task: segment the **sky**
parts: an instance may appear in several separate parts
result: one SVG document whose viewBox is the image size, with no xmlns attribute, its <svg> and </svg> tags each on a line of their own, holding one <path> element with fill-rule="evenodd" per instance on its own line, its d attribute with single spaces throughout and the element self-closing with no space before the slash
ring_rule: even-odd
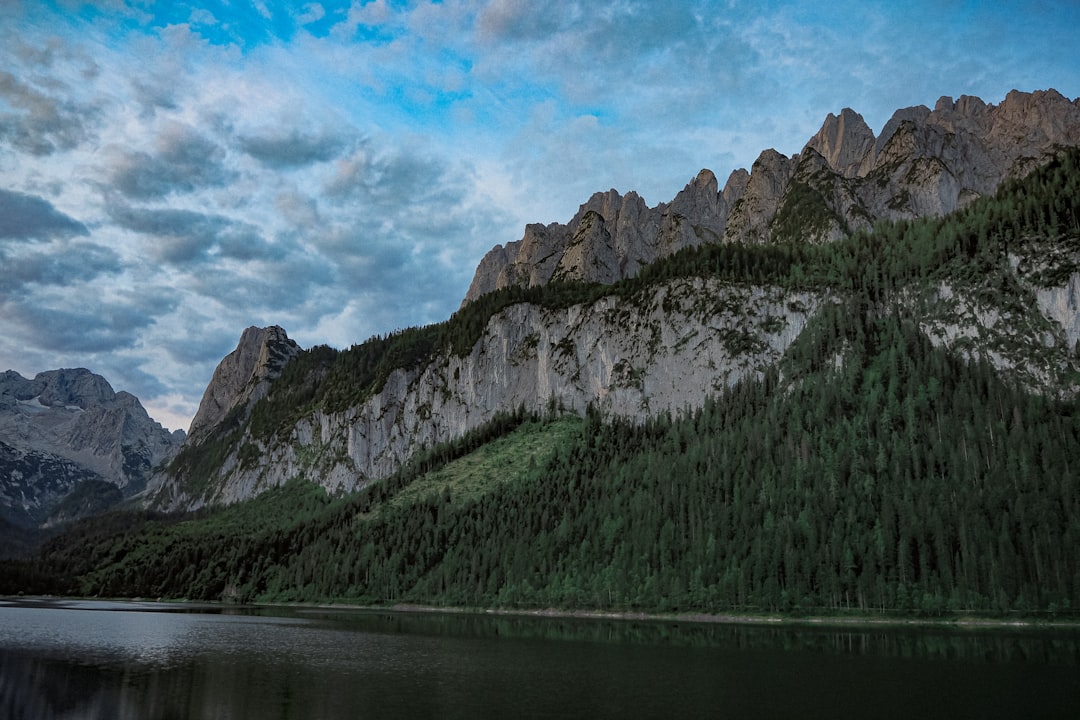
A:
<svg viewBox="0 0 1080 720">
<path fill-rule="evenodd" d="M 377 0 L 299 3 L 270 0 L 59 2 L 0 1 L 0 367 L 29 376 L 58 367 L 86 367 L 138 396 L 152 417 L 171 429 L 186 429 L 215 367 L 248 326 L 281 325 L 303 348 L 325 343 L 340 349 L 398 329 L 445 320 L 459 306 L 479 261 L 491 247 L 520 239 L 526 223 L 567 222 L 594 191 L 637 191 L 650 206 L 671 200 L 702 168 L 712 169 L 721 181 L 769 147 L 791 156 L 819 129 L 827 114 L 851 106 L 878 133 L 896 109 L 967 94 L 998 104 L 1010 90 L 1056 89 L 1071 99 L 1080 95 L 1080 2 L 742 2 L 738 0 L 563 2 L 516 0 L 420 2 Z"/>
</svg>

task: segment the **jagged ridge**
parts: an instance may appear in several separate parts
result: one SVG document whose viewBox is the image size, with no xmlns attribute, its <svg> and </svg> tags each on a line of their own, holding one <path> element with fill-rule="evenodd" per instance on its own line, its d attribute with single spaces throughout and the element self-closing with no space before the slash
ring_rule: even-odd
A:
<svg viewBox="0 0 1080 720">
<path fill-rule="evenodd" d="M 772 149 L 763 151 L 748 173 L 744 168 L 732 172 L 721 191 L 711 170 L 703 170 L 670 202 L 651 208 L 633 191 L 622 197 L 615 189 L 593 195 L 567 224 L 528 225 L 521 240 L 493 248 L 481 261 L 463 303 L 471 302 L 484 294 L 507 286 L 535 286 L 562 279 L 610 283 L 636 275 L 642 268 L 685 247 L 719 241 L 769 242 L 795 240 L 812 242 L 834 240 L 878 222 L 948 214 L 979 197 L 992 195 L 1003 180 L 1024 175 L 1062 146 L 1080 145 L 1080 99 L 1070 101 L 1054 90 L 1026 93 L 1013 90 L 997 107 L 970 96 L 940 98 L 932 111 L 924 105 L 898 110 L 876 137 L 859 114 L 847 107 L 837 116 L 831 114 L 798 155 L 788 158 Z"/>
</svg>

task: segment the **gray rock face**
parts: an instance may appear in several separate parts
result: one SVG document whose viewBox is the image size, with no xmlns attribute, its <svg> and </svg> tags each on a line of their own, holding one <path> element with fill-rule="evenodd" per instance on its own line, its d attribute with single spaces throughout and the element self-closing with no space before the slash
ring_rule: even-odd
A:
<svg viewBox="0 0 1080 720">
<path fill-rule="evenodd" d="M 178 509 L 243 500 L 299 475 L 334 491 L 351 491 L 394 472 L 419 448 L 454 439 L 492 419 L 496 413 L 521 407 L 541 414 L 552 407 L 583 414 L 590 403 L 607 414 L 641 420 L 666 410 L 675 413 L 698 407 L 708 395 L 747 376 L 761 374 L 794 340 L 823 299 L 809 293 L 788 293 L 780 289 L 731 285 L 712 280 L 675 280 L 623 301 L 612 297 L 562 310 L 550 310 L 524 303 L 512 306 L 492 318 L 483 336 L 465 358 L 450 353 L 437 356 L 421 371 L 394 370 L 382 391 L 363 404 L 340 413 L 315 412 L 298 423 L 287 437 L 277 437 L 268 444 L 247 434 L 238 442 L 216 478 L 195 495 L 175 478 L 164 479 L 154 498 L 159 508 Z M 259 448 L 256 462 L 240 463 L 237 450 L 246 444 Z"/>
<path fill-rule="evenodd" d="M 60 503 L 81 485 L 90 480 L 113 485 L 119 492 L 116 497 L 135 494 L 145 486 L 153 468 L 171 456 L 183 441 L 183 433 L 171 434 L 150 418 L 137 399 L 127 392 L 116 392 L 104 378 L 85 369 L 68 369 L 43 372 L 28 380 L 12 370 L 0 375 L 0 510 L 6 519 L 27 527 L 47 522 Z"/>
<path fill-rule="evenodd" d="M 792 160 L 773 149 L 768 149 L 761 153 L 753 165 L 744 191 L 732 210 L 724 234 L 725 241 L 763 242 L 768 240 L 770 226 L 788 186 L 795 165 Z"/>
<path fill-rule="evenodd" d="M 635 275 L 646 265 L 685 247 L 720 240 L 730 204 L 718 191 L 716 177 L 711 171 L 703 170 L 670 202 L 650 209 L 635 191 L 623 196 L 614 189 L 593 195 L 578 211 L 568 224 L 528 225 L 522 240 L 493 248 L 481 261 L 466 297 L 465 303 L 487 292 L 514 285 L 532 287 L 562 280 L 598 281 L 609 284 Z M 687 222 L 687 217 L 695 217 L 695 223 Z"/>
<path fill-rule="evenodd" d="M 181 451 L 195 450 L 217 434 L 223 433 L 223 424 L 234 428 L 242 425 L 257 402 L 266 395 L 273 381 L 279 377 L 286 364 L 302 350 L 279 325 L 264 328 L 250 327 L 244 330 L 236 348 L 219 363 L 204 394 Z M 189 506 L 167 499 L 177 492 L 177 488 L 193 479 L 163 468 L 150 479 L 146 493 L 146 502 L 159 507 L 177 508 Z M 236 463 L 236 449 L 228 462 Z"/>
<path fill-rule="evenodd" d="M 278 376 L 286 363 L 300 351 L 300 347 L 288 337 L 284 330 L 276 325 L 265 328 L 249 327 L 244 331 L 236 348 L 220 362 L 201 400 L 199 408 L 193 419 L 188 433 L 190 442 L 199 442 L 235 408 L 249 409 L 265 395 L 271 381 Z"/>
<path fill-rule="evenodd" d="M 876 139 L 872 131 L 861 115 L 849 108 L 844 108 L 839 117 L 830 113 L 821 129 L 806 143 L 806 148 L 815 150 L 822 156 L 830 168 L 843 177 L 848 178 L 865 175 L 872 166 Z"/>
<path fill-rule="evenodd" d="M 1026 174 L 1060 147 L 1080 145 L 1080 100 L 1069 100 L 1053 89 L 1029 93 L 1013 91 L 997 107 L 970 96 L 940 98 L 932 111 L 924 105 L 898 110 L 876 137 L 859 114 L 848 108 L 828 117 L 800 154 L 789 158 L 773 150 L 764 150 L 749 171 L 735 170 L 719 194 L 714 173 L 704 169 L 672 202 L 648 209 L 636 194 L 598 193 L 580 208 L 568 225 L 528 226 L 522 240 L 492 249 L 480 263 L 463 303 L 509 285 L 536 286 L 562 277 L 609 283 L 636 275 L 640 268 L 687 246 L 713 241 L 769 242 L 778 240 L 829 241 L 882 221 L 948 214 L 978 197 L 994 193 L 1001 181 Z"/>
</svg>

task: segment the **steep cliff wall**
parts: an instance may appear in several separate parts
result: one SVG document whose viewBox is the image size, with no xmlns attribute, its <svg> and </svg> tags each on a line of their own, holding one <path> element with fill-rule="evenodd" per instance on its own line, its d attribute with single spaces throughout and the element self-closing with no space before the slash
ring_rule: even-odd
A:
<svg viewBox="0 0 1080 720">
<path fill-rule="evenodd" d="M 669 204 L 650 209 L 637 194 L 597 193 L 567 225 L 529 225 L 522 240 L 494 250 L 482 262 L 470 291 L 566 281 L 598 281 L 529 292 L 502 293 L 465 306 L 450 322 L 365 345 L 356 353 L 317 347 L 290 366 L 300 350 L 280 328 L 249 328 L 215 374 L 183 450 L 168 471 L 156 476 L 146 498 L 156 507 L 178 509 L 243 500 L 298 476 L 335 491 L 349 491 L 394 472 L 420 449 L 457 438 L 513 410 L 582 412 L 591 405 L 607 415 L 636 420 L 698 408 L 716 391 L 777 364 L 821 306 L 835 302 L 854 313 L 893 313 L 960 358 L 986 360 L 1037 392 L 1073 395 L 1080 386 L 1076 350 L 1080 329 L 1080 225 L 1076 224 L 1077 153 L 1059 148 L 1080 141 L 1077 104 L 1053 93 L 1011 94 L 997 109 L 971 97 L 898 112 L 877 138 L 850 109 L 831 117 L 797 157 L 765 151 L 750 173 L 735 171 L 721 192 L 714 174 L 704 170 Z M 881 217 L 909 218 L 950 212 L 1037 166 L 1039 172 L 949 222 L 903 223 L 832 246 L 817 242 L 841 238 Z M 630 283 L 602 288 L 683 247 L 709 244 Z M 569 296 L 597 298 L 567 306 Z M 789 241 L 779 249 L 756 243 Z"/>
<path fill-rule="evenodd" d="M 524 303 L 511 306 L 491 319 L 484 333 L 467 357 L 441 353 L 422 371 L 394 370 L 381 392 L 359 406 L 340 413 L 315 412 L 300 421 L 288 435 L 269 442 L 248 436 L 236 443 L 216 479 L 194 494 L 183 484 L 165 478 L 156 494 L 158 506 L 170 509 L 241 500 L 299 475 L 333 490 L 353 490 L 370 480 L 386 477 L 420 448 L 458 437 L 492 419 L 499 412 L 519 408 L 540 413 L 552 408 L 581 413 L 591 404 L 608 414 L 637 419 L 695 408 L 714 390 L 772 366 L 798 335 L 823 298 L 818 295 L 698 279 L 671 281 L 622 300 L 611 296 L 592 303 L 555 311 Z M 240 450 L 246 444 L 256 446 L 252 461 L 242 462 Z"/>
</svg>

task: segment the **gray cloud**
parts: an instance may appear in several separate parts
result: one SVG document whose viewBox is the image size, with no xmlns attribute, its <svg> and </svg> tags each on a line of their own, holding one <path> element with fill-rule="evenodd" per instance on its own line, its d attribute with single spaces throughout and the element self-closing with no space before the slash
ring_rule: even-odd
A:
<svg viewBox="0 0 1080 720">
<path fill-rule="evenodd" d="M 104 274 L 118 274 L 124 267 L 118 254 L 109 248 L 86 242 L 60 243 L 40 251 L 11 256 L 0 249 L 0 258 L 4 269 L 0 277 L 0 293 L 11 293 L 28 284 L 64 286 L 86 282 Z"/>
<path fill-rule="evenodd" d="M 238 142 L 242 150 L 269 167 L 280 169 L 287 168 L 294 168 L 334 159 L 345 149 L 347 141 L 344 137 L 330 133 L 315 135 L 306 135 L 294 129 L 287 133 L 270 133 L 240 137 Z"/>
<path fill-rule="evenodd" d="M 412 152 L 393 152 L 374 159 L 368 147 L 338 163 L 334 176 L 328 179 L 324 187 L 326 195 L 339 204 L 361 202 L 368 203 L 382 211 L 388 210 L 407 218 L 416 210 L 430 203 L 450 205 L 463 201 L 469 184 L 465 178 L 455 174 L 445 160 L 437 156 Z"/>
<path fill-rule="evenodd" d="M 186 288 L 198 295 L 215 300 L 233 312 L 256 312 L 263 314 L 312 310 L 311 305 L 325 306 L 334 303 L 336 296 L 346 287 L 337 287 L 341 270 L 325 257 L 308 253 L 297 246 L 273 262 L 263 261 L 247 264 L 243 273 L 214 264 L 202 268 L 187 281 Z"/>
<path fill-rule="evenodd" d="M 160 294 L 145 292 L 128 294 L 119 300 L 101 300 L 86 293 L 39 297 L 23 302 L 4 302 L 0 306 L 12 334 L 42 350 L 69 353 L 85 353 L 108 352 L 131 347 L 137 344 L 141 332 L 153 323 L 155 318 L 172 310 L 177 301 Z"/>
<path fill-rule="evenodd" d="M 178 106 L 175 94 L 175 85 L 157 78 L 143 79 L 135 78 L 130 81 L 135 101 L 142 107 L 144 116 L 148 116 L 159 110 L 176 110 Z"/>
<path fill-rule="evenodd" d="M 354 3 L 351 8 L 296 7 L 264 25 L 248 4 L 215 4 L 218 26 L 183 24 L 191 14 L 161 3 L 134 10 L 118 0 L 92 19 L 38 2 L 8 7 L 0 0 L 0 157 L 5 189 L 0 195 L 0 356 L 31 370 L 93 361 L 120 385 L 197 400 L 217 363 L 247 325 L 281 323 L 298 341 L 344 345 L 400 327 L 443 320 L 457 307 L 479 259 L 492 245 L 517 239 L 525 222 L 567 221 L 592 192 L 610 187 L 642 193 L 651 205 L 669 199 L 705 165 L 723 176 L 767 147 L 796 153 L 829 112 L 850 104 L 878 129 L 894 108 L 966 92 L 998 101 L 1010 85 L 1030 89 L 1051 84 L 1074 97 L 1076 68 L 1045 48 L 1069 47 L 1076 11 L 1056 2 L 1033 12 L 918 1 L 903 10 L 857 3 L 615 2 Z"/>
<path fill-rule="evenodd" d="M 237 174 L 226 166 L 226 151 L 219 145 L 188 126 L 174 123 L 170 125 L 158 136 L 156 152 L 129 151 L 113 146 L 114 159 L 109 169 L 111 186 L 126 196 L 135 199 L 150 199 L 163 198 L 172 194 L 190 192 L 200 188 L 223 186 L 235 178 Z"/>
<path fill-rule="evenodd" d="M 209 319 L 200 315 L 184 328 L 184 331 L 163 339 L 160 347 L 171 359 L 180 364 L 201 366 L 211 369 L 227 354 L 234 349 L 242 333 L 242 329 L 211 329 L 206 326 Z M 207 380 L 203 380 L 204 386 Z"/>
<path fill-rule="evenodd" d="M 546 4 L 531 2 L 527 0 L 495 0 L 484 7 L 478 15 L 476 23 L 479 37 L 485 41 L 495 43 L 518 41 L 543 40 L 568 27 L 572 27 L 581 21 L 582 8 L 576 3 L 569 4 L 553 8 Z"/>
<path fill-rule="evenodd" d="M 24 240 L 42 240 L 59 237 L 88 234 L 87 228 L 80 222 L 58 210 L 48 201 L 41 197 L 18 192 L 0 189 L 0 238 Z"/>
<path fill-rule="evenodd" d="M 144 246 L 149 257 L 159 262 L 181 265 L 208 261 L 212 255 L 240 260 L 279 259 L 283 256 L 282 250 L 266 242 L 256 226 L 219 215 L 208 214 L 182 209 L 148 209 L 112 203 L 108 209 L 111 218 L 118 226 L 152 238 L 154 242 Z"/>
<path fill-rule="evenodd" d="M 88 126 L 98 113 L 98 109 L 91 105 L 83 105 L 67 100 L 59 100 L 22 81 L 9 72 L 0 71 L 0 98 L 16 112 L 0 113 L 0 141 L 5 141 L 18 150 L 36 156 L 45 156 L 61 150 L 69 150 L 88 140 L 91 134 Z"/>
</svg>

